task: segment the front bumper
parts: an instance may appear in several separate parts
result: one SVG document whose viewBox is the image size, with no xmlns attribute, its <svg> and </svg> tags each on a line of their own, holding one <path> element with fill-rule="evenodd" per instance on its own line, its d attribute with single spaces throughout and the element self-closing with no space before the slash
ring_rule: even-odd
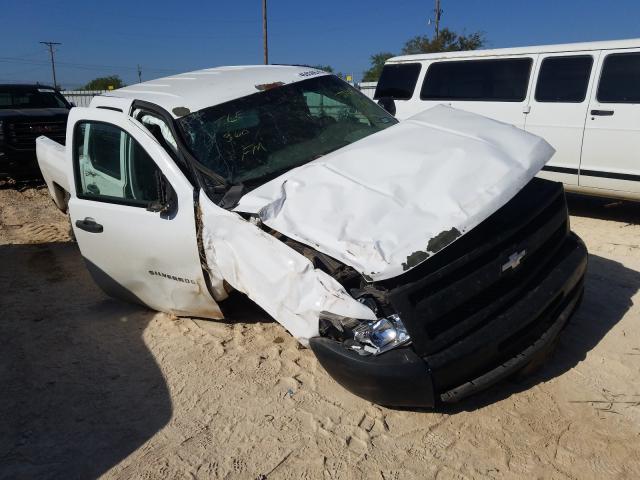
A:
<svg viewBox="0 0 640 480">
<path fill-rule="evenodd" d="M 584 244 L 575 234 L 570 234 L 565 243 L 550 262 L 551 267 L 544 278 L 505 311 L 496 316 L 483 330 L 460 340 L 437 356 L 419 356 L 412 346 L 396 349 L 378 356 L 361 356 L 336 341 L 321 337 L 311 338 L 310 345 L 321 364 L 334 379 L 352 393 L 378 404 L 399 407 L 435 407 L 442 403 L 454 402 L 481 390 L 511 375 L 547 353 L 553 346 L 560 332 L 579 305 L 583 293 L 588 254 Z M 448 368 L 468 370 L 472 376 L 454 386 L 438 387 L 443 384 L 439 377 L 447 369 L 436 366 L 437 361 L 444 358 Z M 526 337 L 518 338 L 518 330 L 526 328 Z M 456 371 L 455 378 L 465 377 L 464 372 Z M 482 365 L 482 371 L 478 371 L 478 365 Z M 506 342 L 507 348 L 500 348 Z M 512 351 L 515 345 L 519 351 Z"/>
</svg>

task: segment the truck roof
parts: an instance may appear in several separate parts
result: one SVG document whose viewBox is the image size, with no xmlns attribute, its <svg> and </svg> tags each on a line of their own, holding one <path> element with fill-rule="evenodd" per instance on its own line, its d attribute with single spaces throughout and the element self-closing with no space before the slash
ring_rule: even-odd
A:
<svg viewBox="0 0 640 480">
<path fill-rule="evenodd" d="M 161 78 L 132 85 L 103 94 L 98 100 L 100 105 L 107 105 L 109 97 L 146 101 L 160 106 L 177 118 L 208 107 L 217 105 L 261 91 L 261 86 L 281 82 L 285 84 L 300 81 L 313 76 L 327 75 L 326 72 L 308 66 L 271 65 L 255 65 L 253 66 L 228 66 L 205 69 Z"/>
<path fill-rule="evenodd" d="M 540 53 L 565 52 L 573 52 L 599 50 L 636 48 L 640 47 L 640 39 L 627 39 L 625 40 L 618 40 L 561 44 L 529 46 L 508 48 L 489 49 L 449 52 L 442 52 L 426 54 L 418 54 L 397 56 L 388 59 L 386 63 L 404 62 L 426 60 L 432 60 L 448 58 L 481 57 L 485 56 L 522 55 Z"/>
</svg>

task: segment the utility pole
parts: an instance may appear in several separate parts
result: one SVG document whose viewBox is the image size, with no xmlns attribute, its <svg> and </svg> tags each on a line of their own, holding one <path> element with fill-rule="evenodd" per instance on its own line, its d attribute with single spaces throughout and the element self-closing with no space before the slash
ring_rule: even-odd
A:
<svg viewBox="0 0 640 480">
<path fill-rule="evenodd" d="M 436 41 L 439 37 L 439 34 L 440 30 L 439 26 L 442 13 L 441 4 L 440 0 L 435 0 L 435 10 L 434 8 L 435 16 L 435 37 Z"/>
<path fill-rule="evenodd" d="M 142 73 L 140 65 L 138 63 L 137 68 L 137 72 L 139 80 L 139 83 L 143 82 L 142 81 Z"/>
<path fill-rule="evenodd" d="M 54 51 L 54 46 L 61 45 L 61 43 L 57 42 L 48 42 L 42 41 L 38 43 L 40 43 L 45 45 L 48 47 L 50 55 L 52 68 L 53 81 L 53 85 L 54 89 L 57 88 L 56 74 L 55 70 Z"/>
<path fill-rule="evenodd" d="M 264 64 L 267 65 L 269 64 L 268 51 L 268 39 L 267 16 L 267 0 L 262 0 L 263 25 L 263 37 L 264 59 Z"/>
</svg>

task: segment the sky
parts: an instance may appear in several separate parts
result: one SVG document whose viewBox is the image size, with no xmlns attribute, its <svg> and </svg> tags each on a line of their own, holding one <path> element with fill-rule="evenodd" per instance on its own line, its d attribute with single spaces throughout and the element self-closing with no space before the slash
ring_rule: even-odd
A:
<svg viewBox="0 0 640 480">
<path fill-rule="evenodd" d="M 152 0 L 111 0 L 107 2 L 66 0 L 0 0 L 0 82 L 53 83 L 48 50 L 40 41 L 62 42 L 55 52 L 57 81 L 67 90 L 79 87 L 96 77 L 117 74 L 127 83 L 138 82 L 137 65 L 141 67 L 143 80 L 214 66 L 262 63 L 262 0 Z M 358 81 L 369 65 L 369 57 L 376 52 L 386 51 L 398 53 L 407 39 L 417 35 L 432 35 L 433 0 L 369 0 L 365 1 L 325 0 L 312 2 L 301 0 L 268 0 L 270 62 L 315 65 L 331 65 L 337 72 L 352 73 Z M 483 31 L 490 48 L 640 37 L 640 2 L 636 0 L 441 0 L 443 12 L 441 26 L 465 33 Z"/>
</svg>

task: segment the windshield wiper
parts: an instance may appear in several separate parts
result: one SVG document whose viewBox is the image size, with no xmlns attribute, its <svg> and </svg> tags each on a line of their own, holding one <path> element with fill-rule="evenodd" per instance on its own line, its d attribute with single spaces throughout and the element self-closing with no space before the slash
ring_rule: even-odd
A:
<svg viewBox="0 0 640 480">
<path fill-rule="evenodd" d="M 245 194 L 247 189 L 243 183 L 239 183 L 230 186 L 221 200 L 219 204 L 220 207 L 229 210 L 234 208 L 238 204 L 241 197 Z"/>
<path fill-rule="evenodd" d="M 222 193 L 226 191 L 230 186 L 224 177 L 218 174 L 204 165 L 197 161 L 193 162 L 193 163 L 196 168 L 202 173 L 214 181 L 215 185 L 216 193 Z"/>
<path fill-rule="evenodd" d="M 222 208 L 230 210 L 236 206 L 241 198 L 247 190 L 245 186 L 242 182 L 238 183 L 230 183 L 223 177 L 196 161 L 195 163 L 196 168 L 205 175 L 213 180 L 216 184 L 213 188 L 213 194 L 217 196 L 221 195 L 222 197 L 217 204 Z"/>
</svg>

